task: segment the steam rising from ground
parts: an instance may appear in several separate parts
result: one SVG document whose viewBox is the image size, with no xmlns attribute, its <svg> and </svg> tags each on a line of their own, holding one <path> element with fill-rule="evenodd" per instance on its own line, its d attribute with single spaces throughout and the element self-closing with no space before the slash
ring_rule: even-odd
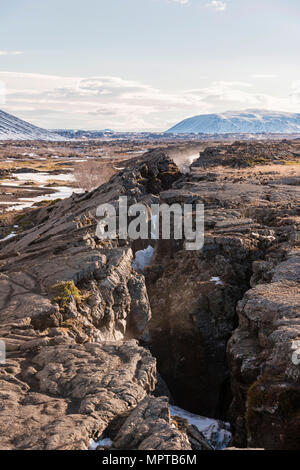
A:
<svg viewBox="0 0 300 470">
<path fill-rule="evenodd" d="M 190 152 L 172 153 L 171 156 L 173 160 L 178 167 L 182 173 L 189 173 L 191 164 L 198 158 L 199 158 L 199 152 L 195 154 L 195 149 L 192 154 L 190 150 Z"/>
</svg>

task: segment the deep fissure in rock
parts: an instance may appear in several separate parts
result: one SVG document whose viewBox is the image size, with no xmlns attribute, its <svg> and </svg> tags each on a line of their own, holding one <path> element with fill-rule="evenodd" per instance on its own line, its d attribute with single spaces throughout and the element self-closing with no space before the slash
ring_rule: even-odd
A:
<svg viewBox="0 0 300 470">
<path fill-rule="evenodd" d="M 157 358 L 158 370 L 169 389 L 173 400 L 180 407 L 196 414 L 228 421 L 232 395 L 226 349 L 228 341 L 238 324 L 236 305 L 250 287 L 250 279 L 252 275 L 252 261 L 262 256 L 261 248 L 249 253 L 248 246 L 232 247 L 231 256 L 225 256 L 224 247 L 216 245 L 218 254 L 211 255 L 208 239 L 202 252 L 174 251 L 167 243 L 157 242 L 152 265 L 145 269 L 146 284 L 152 312 L 152 318 L 149 325 L 150 337 L 148 345 L 152 354 Z M 221 279 L 215 282 L 211 279 Z M 161 256 L 164 250 L 165 257 Z"/>
<path fill-rule="evenodd" d="M 211 347 L 210 343 L 205 338 L 205 333 L 196 327 L 194 331 L 184 332 L 179 328 L 171 327 L 168 321 L 162 321 L 159 333 L 150 327 L 151 338 L 149 346 L 151 352 L 157 360 L 159 372 L 166 383 L 175 402 L 180 407 L 196 414 L 221 419 L 228 419 L 228 411 L 232 398 L 228 366 L 226 355 L 226 348 L 230 335 L 222 338 L 219 348 Z M 237 325 L 237 315 L 232 320 L 232 332 Z M 196 316 L 200 311 L 191 313 L 190 317 Z M 206 316 L 211 312 L 205 311 Z"/>
</svg>

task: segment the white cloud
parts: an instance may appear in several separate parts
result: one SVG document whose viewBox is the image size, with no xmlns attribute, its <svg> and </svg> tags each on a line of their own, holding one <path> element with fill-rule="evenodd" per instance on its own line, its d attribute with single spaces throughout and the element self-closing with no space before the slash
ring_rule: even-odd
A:
<svg viewBox="0 0 300 470">
<path fill-rule="evenodd" d="M 227 6 L 226 2 L 219 0 L 213 0 L 206 4 L 207 8 L 208 7 L 214 8 L 217 11 L 225 11 L 227 7 Z"/>
<path fill-rule="evenodd" d="M 295 80 L 297 81 L 293 81 L 292 84 L 292 89 L 295 90 L 299 90 L 300 88 L 300 80 Z"/>
<path fill-rule="evenodd" d="M 24 53 L 21 51 L 14 51 L 0 50 L 0 56 L 12 56 L 21 55 Z"/>
<path fill-rule="evenodd" d="M 251 76 L 253 77 L 251 78 L 260 79 L 268 79 L 277 78 L 277 75 L 273 74 L 255 74 Z"/>
<path fill-rule="evenodd" d="M 225 1 L 219 0 L 211 0 L 210 2 L 205 5 L 208 7 L 214 8 L 217 11 L 225 11 L 227 7 L 227 3 Z M 181 4 L 186 5 L 190 3 L 190 0 L 169 0 L 169 1 Z"/>
<path fill-rule="evenodd" d="M 217 11 L 225 11 L 227 8 L 227 2 L 226 2 L 222 0 L 212 0 L 204 5 L 207 7 L 209 7 L 214 9 Z M 186 5 L 192 3 L 192 0 L 168 0 L 169 2 L 178 3 L 184 5 Z"/>
<path fill-rule="evenodd" d="M 299 108 L 300 102 L 300 80 L 297 80 L 293 82 L 292 85 L 291 99 L 295 105 L 297 105 Z"/>
<path fill-rule="evenodd" d="M 53 128 L 74 128 L 97 129 L 108 128 L 124 130 L 142 130 L 153 129 L 162 130 L 187 117 L 199 114 L 221 112 L 228 110 L 240 110 L 250 108 L 260 108 L 287 111 L 297 111 L 299 107 L 300 95 L 300 81 L 295 81 L 292 85 L 289 95 L 283 98 L 275 97 L 269 94 L 258 93 L 252 83 L 240 81 L 214 81 L 210 83 L 206 80 L 207 85 L 195 89 L 181 90 L 171 92 L 155 88 L 150 85 L 134 80 L 127 80 L 120 77 L 98 76 L 89 78 L 52 76 L 48 75 L 6 72 L 0 72 L 0 79 L 6 86 L 6 103 L 1 105 L 7 111 L 42 127 Z"/>
</svg>

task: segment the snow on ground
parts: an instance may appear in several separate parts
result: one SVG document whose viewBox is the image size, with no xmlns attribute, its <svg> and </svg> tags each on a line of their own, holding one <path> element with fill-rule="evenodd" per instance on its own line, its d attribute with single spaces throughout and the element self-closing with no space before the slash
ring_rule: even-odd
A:
<svg viewBox="0 0 300 470">
<path fill-rule="evenodd" d="M 0 181 L 0 185 L 4 185 L 17 187 L 21 186 L 26 182 L 30 182 L 32 181 L 40 184 L 40 186 L 31 188 L 26 188 L 26 192 L 34 191 L 37 189 L 48 189 L 44 185 L 48 183 L 51 180 L 56 180 L 60 181 L 73 182 L 75 179 L 72 174 L 64 174 L 52 175 L 46 172 L 35 173 L 28 172 L 24 173 L 14 173 L 13 175 L 18 181 L 4 180 Z M 55 191 L 32 198 L 21 198 L 16 201 L 14 205 L 10 202 L 0 202 L 3 205 L 9 205 L 6 211 L 19 210 L 23 210 L 32 206 L 36 203 L 46 200 L 64 199 L 69 197 L 74 193 L 79 193 L 84 192 L 80 189 L 77 189 L 66 186 L 56 187 L 50 188 Z"/>
<path fill-rule="evenodd" d="M 0 140 L 36 140 L 57 141 L 61 141 L 66 140 L 60 136 L 54 133 L 41 128 L 39 128 L 27 122 L 20 119 L 1 110 L 0 111 L 1 128 L 0 131 Z"/>
<path fill-rule="evenodd" d="M 2 242 L 10 239 L 16 236 L 16 232 L 12 231 L 14 232 L 12 232 L 4 238 L 2 239 L 0 239 L 0 242 Z"/>
<path fill-rule="evenodd" d="M 14 182 L 10 180 L 2 180 L 0 183 L 0 185 L 10 186 L 14 186 L 16 187 L 20 186 L 20 183 L 18 182 Z"/>
<path fill-rule="evenodd" d="M 143 154 L 147 152 L 147 149 L 143 150 L 143 149 L 139 150 L 131 150 L 126 152 L 127 155 L 134 154 Z"/>
<path fill-rule="evenodd" d="M 224 285 L 223 281 L 219 278 L 221 277 L 211 277 L 210 282 L 214 282 L 217 285 Z"/>
<path fill-rule="evenodd" d="M 221 421 L 208 418 L 193 414 L 178 407 L 174 406 L 170 406 L 170 412 L 171 416 L 177 416 L 187 420 L 190 425 L 196 426 L 198 430 L 202 433 L 207 440 L 210 445 L 216 450 L 220 450 L 226 448 L 230 442 L 232 437 L 230 430 L 230 424 Z"/>
<path fill-rule="evenodd" d="M 76 180 L 72 174 L 64 174 L 52 175 L 46 172 L 33 173 L 27 172 L 29 173 L 13 173 L 13 177 L 17 178 L 18 181 L 31 181 L 43 184 L 49 183 L 47 182 L 51 180 L 62 181 L 67 181 L 72 182 Z"/>
<path fill-rule="evenodd" d="M 81 193 L 83 190 L 67 187 L 59 187 L 55 188 L 51 188 L 56 190 L 54 193 L 46 194 L 32 198 L 20 198 L 16 204 L 8 208 L 7 211 L 18 210 L 22 210 L 28 208 L 32 206 L 36 203 L 41 202 L 46 200 L 51 201 L 58 199 L 64 199 L 70 197 L 74 193 Z"/>
<path fill-rule="evenodd" d="M 244 133 L 248 134 L 267 133 L 298 133 L 300 128 L 300 114 L 279 112 L 266 110 L 254 109 L 250 109 L 241 112 L 237 111 L 231 111 L 218 114 L 204 114 L 185 119 L 168 130 L 167 133 L 196 133 L 217 134 Z"/>
<path fill-rule="evenodd" d="M 135 257 L 135 258 L 132 263 L 132 267 L 136 270 L 139 271 L 143 271 L 150 263 L 154 253 L 154 249 L 150 244 L 146 249 L 142 250 L 136 252 Z M 152 215 L 151 226 L 151 230 L 154 232 L 151 232 L 151 237 L 154 241 L 154 239 L 158 239 L 159 233 L 157 233 L 158 231 L 157 220 L 158 216 L 156 215 Z"/>
<path fill-rule="evenodd" d="M 143 271 L 145 267 L 149 265 L 154 252 L 154 248 L 150 245 L 144 250 L 141 250 L 136 252 L 135 258 L 132 263 L 133 268 L 138 271 Z"/>
<path fill-rule="evenodd" d="M 113 443 L 110 438 L 103 438 L 105 439 L 101 439 L 98 441 L 97 442 L 92 439 L 90 439 L 90 445 L 89 450 L 97 450 L 98 446 L 107 447 L 111 447 Z"/>
</svg>

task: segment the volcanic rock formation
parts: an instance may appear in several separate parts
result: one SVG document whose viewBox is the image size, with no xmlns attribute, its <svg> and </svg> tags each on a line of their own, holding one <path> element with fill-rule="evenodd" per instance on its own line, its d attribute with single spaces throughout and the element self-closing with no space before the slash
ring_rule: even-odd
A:
<svg viewBox="0 0 300 470">
<path fill-rule="evenodd" d="M 228 410 L 234 433 L 233 445 L 271 448 L 299 448 L 300 370 L 292 361 L 293 341 L 300 339 L 299 320 L 299 240 L 300 204 L 298 160 L 299 144 L 282 142 L 266 161 L 254 162 L 248 144 L 238 144 L 238 155 L 228 164 L 223 153 L 207 154 L 204 168 L 197 161 L 189 174 L 182 175 L 171 159 L 160 149 L 133 160 L 107 183 L 97 189 L 30 212 L 34 227 L 0 244 L 0 339 L 6 343 L 7 361 L 0 368 L 0 449 L 87 449 L 91 438 L 96 441 L 102 436 L 110 438 L 114 449 L 189 449 L 212 447 L 202 434 L 170 417 L 168 400 L 161 395 L 169 394 L 178 406 L 198 414 L 215 418 L 228 418 Z M 118 197 L 128 196 L 128 203 L 205 203 L 205 243 L 202 251 L 185 252 L 183 240 L 157 240 L 151 264 L 142 275 L 132 268 L 135 251 L 144 247 L 124 240 L 102 241 L 96 237 L 96 210 L 99 204 L 109 202 L 117 206 Z M 238 159 L 247 163 L 241 171 L 236 169 Z M 284 155 L 276 166 L 274 154 Z"/>
</svg>

